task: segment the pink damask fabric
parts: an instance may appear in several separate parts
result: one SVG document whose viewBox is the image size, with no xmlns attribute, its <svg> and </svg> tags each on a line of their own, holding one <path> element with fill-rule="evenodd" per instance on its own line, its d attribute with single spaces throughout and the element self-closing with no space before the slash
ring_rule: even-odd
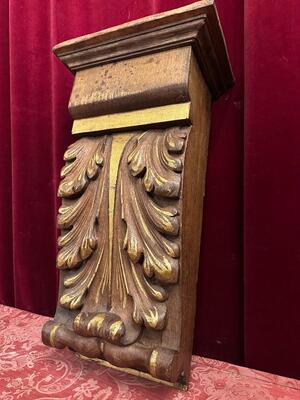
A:
<svg viewBox="0 0 300 400">
<path fill-rule="evenodd" d="M 281 400 L 300 400 L 300 381 L 295 380 L 236 366 L 226 363 L 198 357 L 193 357 L 190 387 L 189 391 L 183 392 L 144 380 L 127 374 L 104 368 L 92 362 L 79 359 L 75 354 L 68 350 L 58 350 L 46 347 L 41 343 L 40 334 L 43 323 L 49 318 L 5 306 L 0 306 L 0 400 L 25 399 L 51 400 L 62 399 L 69 400 L 73 399 L 78 400 L 92 399 L 107 400 L 186 400 Z"/>
</svg>

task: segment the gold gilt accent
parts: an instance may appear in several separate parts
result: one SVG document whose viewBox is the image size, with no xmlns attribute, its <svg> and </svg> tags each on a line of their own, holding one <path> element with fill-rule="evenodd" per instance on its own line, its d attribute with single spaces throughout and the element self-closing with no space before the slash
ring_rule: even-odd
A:
<svg viewBox="0 0 300 400">
<path fill-rule="evenodd" d="M 125 312 L 131 312 L 134 322 L 138 325 L 144 325 L 148 328 L 161 330 L 165 327 L 167 310 L 165 301 L 168 295 L 165 285 L 177 283 L 179 270 L 180 247 L 178 237 L 180 226 L 180 214 L 181 178 L 183 166 L 185 144 L 190 128 L 180 128 L 176 127 L 162 130 L 151 130 L 135 135 L 127 144 L 120 162 L 117 192 L 119 216 L 124 222 L 124 229 L 116 229 L 114 241 L 114 261 L 112 297 L 114 313 L 121 315 Z M 129 307 L 128 298 L 133 299 L 133 309 Z M 115 221 L 115 225 L 121 226 L 121 222 Z"/>
<path fill-rule="evenodd" d="M 91 335 L 98 336 L 99 333 L 106 316 L 107 315 L 103 314 L 99 313 L 99 314 L 94 315 L 88 322 L 86 326 L 86 332 L 90 334 Z M 75 331 L 79 331 L 85 326 L 84 321 L 82 321 L 82 316 L 84 315 L 80 312 L 76 317 L 73 322 L 73 326 Z"/>
<path fill-rule="evenodd" d="M 105 315 L 103 314 L 98 314 L 92 318 L 88 323 L 87 325 L 87 329 L 88 331 L 99 332 L 103 323 L 105 319 Z"/>
<path fill-rule="evenodd" d="M 55 343 L 55 339 L 58 328 L 59 330 L 60 324 L 55 324 L 51 329 L 49 336 L 49 342 L 51 347 L 56 347 Z"/>
<path fill-rule="evenodd" d="M 158 356 L 158 350 L 154 349 L 151 354 L 149 362 L 149 370 L 150 374 L 154 377 L 156 377 L 157 360 Z"/>
<path fill-rule="evenodd" d="M 117 134 L 113 136 L 112 143 L 110 164 L 109 173 L 109 265 L 110 271 L 112 270 L 113 236 L 113 223 L 115 208 L 115 197 L 117 177 L 119 166 L 120 160 L 125 146 L 128 141 L 132 135 L 132 133 L 126 133 L 122 134 Z"/>
<path fill-rule="evenodd" d="M 118 319 L 118 316 L 108 312 L 106 313 L 100 313 L 92 315 L 90 314 L 86 314 L 82 312 L 74 319 L 73 326 L 75 332 L 81 335 L 88 337 L 100 337 L 109 342 L 116 343 L 124 334 L 124 325 L 121 319 Z"/>
<path fill-rule="evenodd" d="M 71 270 L 64 279 L 65 290 L 60 298 L 60 303 L 63 307 L 73 310 L 81 308 L 88 291 L 93 281 L 100 264 L 106 262 L 104 255 L 106 240 L 105 228 L 100 231 L 101 226 L 105 225 L 100 211 L 104 201 L 105 193 L 105 186 L 104 182 L 107 174 L 107 169 L 106 165 L 109 148 L 107 137 L 83 138 L 77 141 L 69 147 L 64 156 L 66 164 L 62 169 L 61 175 L 63 179 L 59 187 L 58 195 L 64 199 L 58 215 L 58 227 L 63 231 L 58 240 L 59 250 L 57 258 L 57 268 Z"/>
<path fill-rule="evenodd" d="M 150 327 L 155 329 L 157 326 L 159 321 L 159 317 L 157 308 L 155 307 L 152 308 L 154 309 L 150 309 L 148 314 L 147 312 L 145 315 L 145 316 L 147 323 Z"/>
<path fill-rule="evenodd" d="M 136 127 L 138 128 L 147 125 L 151 125 L 177 121 L 185 121 L 189 120 L 190 114 L 190 102 L 184 103 L 174 104 L 138 110 L 120 113 L 111 114 L 88 118 L 80 119 L 73 122 L 72 134 L 76 134 L 85 133 L 106 131 L 114 129 L 123 129 Z"/>
<path fill-rule="evenodd" d="M 73 326 L 75 330 L 79 328 L 80 324 L 80 322 L 82 314 L 80 312 L 75 318 L 73 322 Z"/>
<path fill-rule="evenodd" d="M 109 336 L 110 340 L 114 341 L 122 332 L 120 331 L 121 327 L 122 329 L 123 323 L 122 321 L 115 321 L 115 322 L 111 324 L 109 331 Z"/>
</svg>

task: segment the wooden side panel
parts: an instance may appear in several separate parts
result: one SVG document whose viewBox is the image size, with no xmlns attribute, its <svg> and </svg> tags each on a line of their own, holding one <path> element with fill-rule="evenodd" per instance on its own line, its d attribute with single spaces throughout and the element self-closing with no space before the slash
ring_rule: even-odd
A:
<svg viewBox="0 0 300 400">
<path fill-rule="evenodd" d="M 181 327 L 180 354 L 185 375 L 185 379 L 188 383 L 189 377 L 190 365 L 192 350 L 197 292 L 197 283 L 199 263 L 202 224 L 203 206 L 203 201 L 205 193 L 205 184 L 207 160 L 211 112 L 211 96 L 196 61 L 195 57 L 192 57 L 191 62 L 189 84 L 189 89 L 192 102 L 192 128 L 186 150 L 183 184 L 182 243 L 181 275 L 180 284 L 180 295 L 182 311 L 181 314 Z M 196 329 L 201 329 L 201 327 L 196 327 Z M 183 310 L 189 310 L 185 313 Z"/>
</svg>

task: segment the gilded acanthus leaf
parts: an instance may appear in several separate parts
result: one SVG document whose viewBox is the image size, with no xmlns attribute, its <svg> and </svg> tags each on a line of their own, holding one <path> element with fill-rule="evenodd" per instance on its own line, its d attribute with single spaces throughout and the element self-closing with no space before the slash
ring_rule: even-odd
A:
<svg viewBox="0 0 300 400">
<path fill-rule="evenodd" d="M 97 146 L 96 142 L 91 145 L 87 145 L 90 139 L 83 138 L 70 145 L 64 155 L 64 160 L 67 162 L 61 171 L 61 176 L 63 179 L 59 186 L 58 192 L 58 196 L 64 198 L 73 196 L 82 192 L 86 187 L 91 179 L 95 179 L 96 178 L 103 163 L 103 147 L 106 141 Z"/>
<path fill-rule="evenodd" d="M 88 208 L 88 202 L 93 194 L 89 192 L 85 192 L 80 200 L 71 205 L 65 206 L 61 206 L 59 210 L 58 221 L 58 228 L 67 230 L 58 238 L 58 246 L 61 248 L 57 257 L 57 267 L 61 269 L 77 267 L 79 263 L 88 258 L 93 253 L 97 246 L 98 237 L 97 236 L 97 210 Z"/>
<path fill-rule="evenodd" d="M 105 186 L 103 182 L 105 178 L 102 169 L 104 161 L 106 137 L 97 138 L 86 138 L 80 139 L 69 147 L 65 154 L 66 165 L 62 169 L 63 179 L 59 188 L 59 195 L 65 198 L 59 210 L 58 221 L 58 227 L 63 231 L 58 240 L 59 250 L 57 258 L 57 267 L 61 269 L 71 269 L 64 281 L 65 290 L 60 299 L 60 305 L 70 309 L 76 309 L 81 307 L 87 292 L 94 278 L 103 255 L 106 235 L 104 231 L 100 233 L 101 227 L 104 223 L 99 217 L 99 212 L 103 199 Z"/>
<path fill-rule="evenodd" d="M 124 241 L 124 247 L 133 263 L 142 261 L 145 274 L 150 278 L 154 275 L 157 280 L 168 283 L 176 283 L 178 275 L 178 260 L 180 253 L 179 244 L 176 239 L 178 235 L 180 221 L 178 207 L 178 198 L 180 194 L 182 163 L 182 155 L 186 133 L 186 129 L 173 128 L 165 130 L 156 130 L 143 133 L 137 140 L 134 148 L 128 157 L 128 167 L 132 176 L 125 177 L 121 185 L 123 218 L 127 225 L 126 235 Z M 164 197 L 168 199 L 167 203 L 162 201 Z"/>
<path fill-rule="evenodd" d="M 164 130 L 150 130 L 132 139 L 126 146 L 119 169 L 119 177 L 118 186 L 121 216 L 126 228 L 117 232 L 117 243 L 114 268 L 114 282 L 122 305 L 126 304 L 126 296 L 130 296 L 133 301 L 133 319 L 137 324 L 156 329 L 162 329 L 165 325 L 167 292 L 161 285 L 176 283 L 178 279 L 180 250 L 178 236 L 180 228 L 180 209 L 181 173 L 183 166 L 183 155 L 186 137 L 190 128 L 173 128 Z"/>
<path fill-rule="evenodd" d="M 182 160 L 179 153 L 183 152 L 186 134 L 184 130 L 176 129 L 172 129 L 161 131 L 157 134 L 159 131 L 148 131 L 143 133 L 137 140 L 136 146 L 128 157 L 129 167 L 133 176 L 142 176 L 142 182 L 147 192 L 153 192 L 159 196 L 171 198 L 178 198 L 180 189 L 181 175 L 173 172 L 182 172 Z"/>
</svg>

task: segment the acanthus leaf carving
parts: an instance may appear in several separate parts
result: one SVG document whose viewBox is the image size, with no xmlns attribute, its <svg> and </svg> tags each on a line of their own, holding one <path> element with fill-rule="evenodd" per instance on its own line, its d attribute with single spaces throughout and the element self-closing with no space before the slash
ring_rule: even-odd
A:
<svg viewBox="0 0 300 400">
<path fill-rule="evenodd" d="M 180 223 L 178 199 L 180 194 L 181 183 L 182 157 L 186 135 L 186 129 L 173 128 L 165 130 L 155 130 L 144 133 L 138 137 L 134 148 L 128 156 L 128 167 L 131 174 L 124 176 L 121 185 L 122 209 L 122 217 L 127 226 L 124 246 L 132 262 L 137 262 L 143 258 L 143 268 L 145 273 L 150 279 L 153 275 L 159 282 L 176 283 L 178 276 L 178 259 L 180 255 L 180 247 L 176 237 L 178 236 Z M 125 191 L 122 185 L 126 187 Z"/>
<path fill-rule="evenodd" d="M 133 307 L 132 316 L 136 324 L 159 330 L 165 327 L 167 311 L 165 302 L 168 297 L 168 292 L 163 286 L 176 283 L 178 279 L 180 251 L 180 244 L 178 238 L 180 227 L 180 206 L 181 176 L 185 143 L 189 128 L 171 128 L 164 130 L 150 130 L 139 135 L 130 140 L 124 151 L 119 169 L 118 186 L 119 211 L 120 217 L 125 225 L 123 229 L 117 229 L 116 236 L 114 275 L 113 283 L 116 285 L 113 298 L 119 297 L 113 308 L 114 312 L 118 313 L 120 308 L 127 308 L 127 296 L 133 299 Z"/>
<path fill-rule="evenodd" d="M 118 165 L 118 175 L 116 185 L 113 235 L 109 229 L 107 190 L 109 177 L 107 168 L 111 143 L 106 137 L 80 139 L 67 150 L 65 157 L 67 163 L 62 172 L 63 180 L 60 186 L 59 195 L 65 198 L 59 213 L 58 223 L 63 232 L 59 239 L 58 268 L 69 270 L 64 281 L 65 289 L 60 299 L 60 303 L 64 308 L 79 309 L 84 305 L 87 293 L 97 273 L 99 273 L 99 291 L 98 301 L 107 304 L 98 311 L 96 327 L 91 330 L 92 324 L 85 317 L 87 309 L 78 316 L 80 322 L 80 332 L 93 333 L 108 340 L 120 340 L 124 345 L 136 340 L 142 326 L 158 330 L 163 329 L 166 323 L 168 290 L 167 286 L 178 281 L 180 253 L 180 204 L 182 171 L 186 139 L 190 128 L 176 128 L 152 130 L 132 135 L 126 144 Z M 119 324 L 118 336 L 112 334 L 115 324 Z M 104 252 L 107 245 L 113 254 L 108 255 Z M 103 323 L 99 322 L 104 314 Z M 101 219 L 99 210 L 102 206 Z"/>
<path fill-rule="evenodd" d="M 61 172 L 63 179 L 59 187 L 58 195 L 64 199 L 58 215 L 58 226 L 63 231 L 58 240 L 59 250 L 57 258 L 57 268 L 62 269 L 73 269 L 64 280 L 65 290 L 60 299 L 60 303 L 64 308 L 77 309 L 82 306 L 88 290 L 95 276 L 103 257 L 106 237 L 105 230 L 105 221 L 99 221 L 99 209 L 103 201 L 105 187 L 104 183 L 105 177 L 104 158 L 107 151 L 106 144 L 108 138 L 104 136 L 99 138 L 84 138 L 80 139 L 70 146 L 63 157 L 67 161 Z M 100 226 L 104 227 L 100 234 Z"/>
<path fill-rule="evenodd" d="M 70 145 L 64 155 L 65 166 L 61 169 L 61 178 L 63 178 L 59 186 L 58 193 L 58 197 L 67 198 L 79 194 L 84 190 L 91 180 L 96 178 L 103 163 L 103 151 L 105 144 L 105 140 L 102 138 L 100 147 L 95 141 L 92 145 L 89 139 L 83 138 Z"/>
</svg>

